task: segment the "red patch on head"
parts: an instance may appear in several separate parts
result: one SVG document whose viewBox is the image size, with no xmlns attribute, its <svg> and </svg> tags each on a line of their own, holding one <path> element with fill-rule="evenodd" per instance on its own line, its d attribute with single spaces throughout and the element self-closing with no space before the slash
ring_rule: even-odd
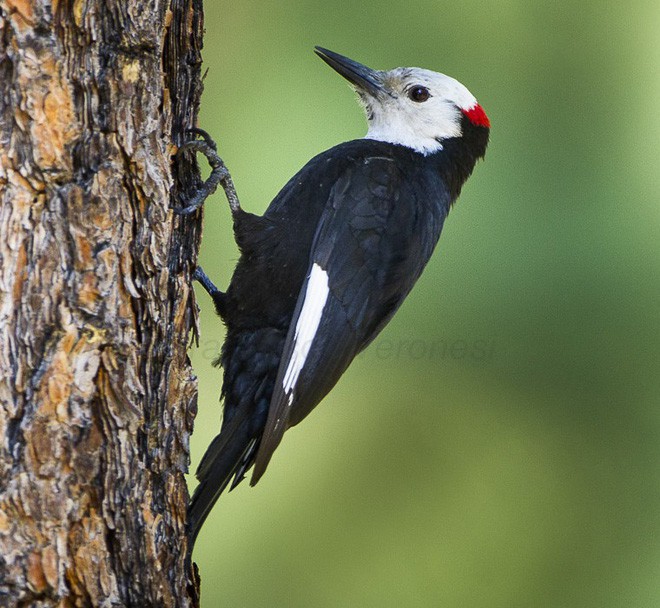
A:
<svg viewBox="0 0 660 608">
<path fill-rule="evenodd" d="M 490 128 L 490 123 L 489 119 L 480 104 L 477 103 L 476 105 L 469 109 L 463 109 L 462 111 L 467 118 L 476 126 Z"/>
</svg>

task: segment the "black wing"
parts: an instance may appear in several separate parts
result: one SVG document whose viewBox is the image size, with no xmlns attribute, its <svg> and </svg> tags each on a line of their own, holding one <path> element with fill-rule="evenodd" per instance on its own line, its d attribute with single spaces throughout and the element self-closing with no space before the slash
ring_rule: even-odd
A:
<svg viewBox="0 0 660 608">
<path fill-rule="evenodd" d="M 312 246 L 307 277 L 300 292 L 285 344 L 269 409 L 268 418 L 256 458 L 251 484 L 255 484 L 263 473 L 285 430 L 301 421 L 331 389 L 356 355 L 371 342 L 396 311 L 419 277 L 437 242 L 450 200 L 427 200 L 426 192 L 389 157 L 369 157 L 347 169 L 332 188 Z"/>
</svg>

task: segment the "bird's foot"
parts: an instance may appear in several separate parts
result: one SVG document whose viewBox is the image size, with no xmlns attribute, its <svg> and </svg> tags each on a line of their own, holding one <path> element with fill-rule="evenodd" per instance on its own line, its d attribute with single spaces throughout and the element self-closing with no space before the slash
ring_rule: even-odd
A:
<svg viewBox="0 0 660 608">
<path fill-rule="evenodd" d="M 197 266 L 193 274 L 192 278 L 200 283 L 211 297 L 215 298 L 218 294 L 222 293 L 215 285 L 202 269 L 201 266 Z"/>
<path fill-rule="evenodd" d="M 217 312 L 221 315 L 223 315 L 225 310 L 225 293 L 218 289 L 212 281 L 206 274 L 200 266 L 197 266 L 192 276 L 193 280 L 198 281 L 211 297 L 215 304 Z"/>
<path fill-rule="evenodd" d="M 224 162 L 218 154 L 216 144 L 207 132 L 197 127 L 189 131 L 196 136 L 200 136 L 202 139 L 193 139 L 183 144 L 176 153 L 177 157 L 187 150 L 203 153 L 211 166 L 211 173 L 186 206 L 173 208 L 174 213 L 181 215 L 188 215 L 200 208 L 208 197 L 217 189 L 218 185 L 222 185 L 233 215 L 241 210 L 239 200 L 230 174 Z"/>
</svg>

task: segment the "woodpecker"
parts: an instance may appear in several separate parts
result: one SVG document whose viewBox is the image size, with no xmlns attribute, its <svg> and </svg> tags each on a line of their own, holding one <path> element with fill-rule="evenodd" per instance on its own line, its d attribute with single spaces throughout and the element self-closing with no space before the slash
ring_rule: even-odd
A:
<svg viewBox="0 0 660 608">
<path fill-rule="evenodd" d="M 353 85 L 366 112 L 368 127 L 366 137 L 337 145 L 313 158 L 285 185 L 261 217 L 242 210 L 230 176 L 207 133 L 198 131 L 205 140 L 195 140 L 184 146 L 206 154 L 213 173 L 191 202 L 177 211 L 182 214 L 193 213 L 218 184 L 223 184 L 232 212 L 234 233 L 241 255 L 226 293 L 219 290 L 199 267 L 195 275 L 213 299 L 217 311 L 226 325 L 226 337 L 219 360 L 225 372 L 222 390 L 224 413 L 220 432 L 207 450 L 197 472 L 199 483 L 188 509 L 192 544 L 213 505 L 228 485 L 235 487 L 253 465 L 251 486 L 261 478 L 286 430 L 302 421 L 333 387 L 356 355 L 370 344 L 395 313 L 423 271 L 438 241 L 444 220 L 479 158 L 484 157 L 491 127 L 487 115 L 467 88 L 449 76 L 420 68 L 398 68 L 379 72 L 332 51 L 316 46 L 316 54 Z"/>
</svg>

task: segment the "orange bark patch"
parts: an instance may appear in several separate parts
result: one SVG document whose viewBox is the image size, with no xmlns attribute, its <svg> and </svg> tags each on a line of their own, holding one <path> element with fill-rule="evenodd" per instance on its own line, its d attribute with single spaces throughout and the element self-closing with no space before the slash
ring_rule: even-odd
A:
<svg viewBox="0 0 660 608">
<path fill-rule="evenodd" d="M 23 32 L 34 24 L 34 12 L 33 3 L 29 0 L 7 0 L 7 5 L 9 9 L 12 21 L 17 30 Z"/>
<path fill-rule="evenodd" d="M 44 592 L 48 587 L 48 583 L 45 576 L 42 564 L 41 555 L 38 553 L 31 553 L 28 557 L 27 564 L 28 562 L 27 574 L 28 582 L 32 589 L 38 593 Z"/>
<path fill-rule="evenodd" d="M 29 118 L 28 123 L 33 144 L 35 161 L 44 169 L 68 169 L 71 161 L 68 152 L 68 145 L 72 143 L 78 133 L 72 97 L 68 88 L 64 86 L 61 77 L 64 70 L 64 65 L 45 50 L 39 57 L 35 57 L 30 61 L 20 62 L 18 83 L 27 95 L 15 112 L 15 120 L 25 122 L 25 113 Z"/>
</svg>

